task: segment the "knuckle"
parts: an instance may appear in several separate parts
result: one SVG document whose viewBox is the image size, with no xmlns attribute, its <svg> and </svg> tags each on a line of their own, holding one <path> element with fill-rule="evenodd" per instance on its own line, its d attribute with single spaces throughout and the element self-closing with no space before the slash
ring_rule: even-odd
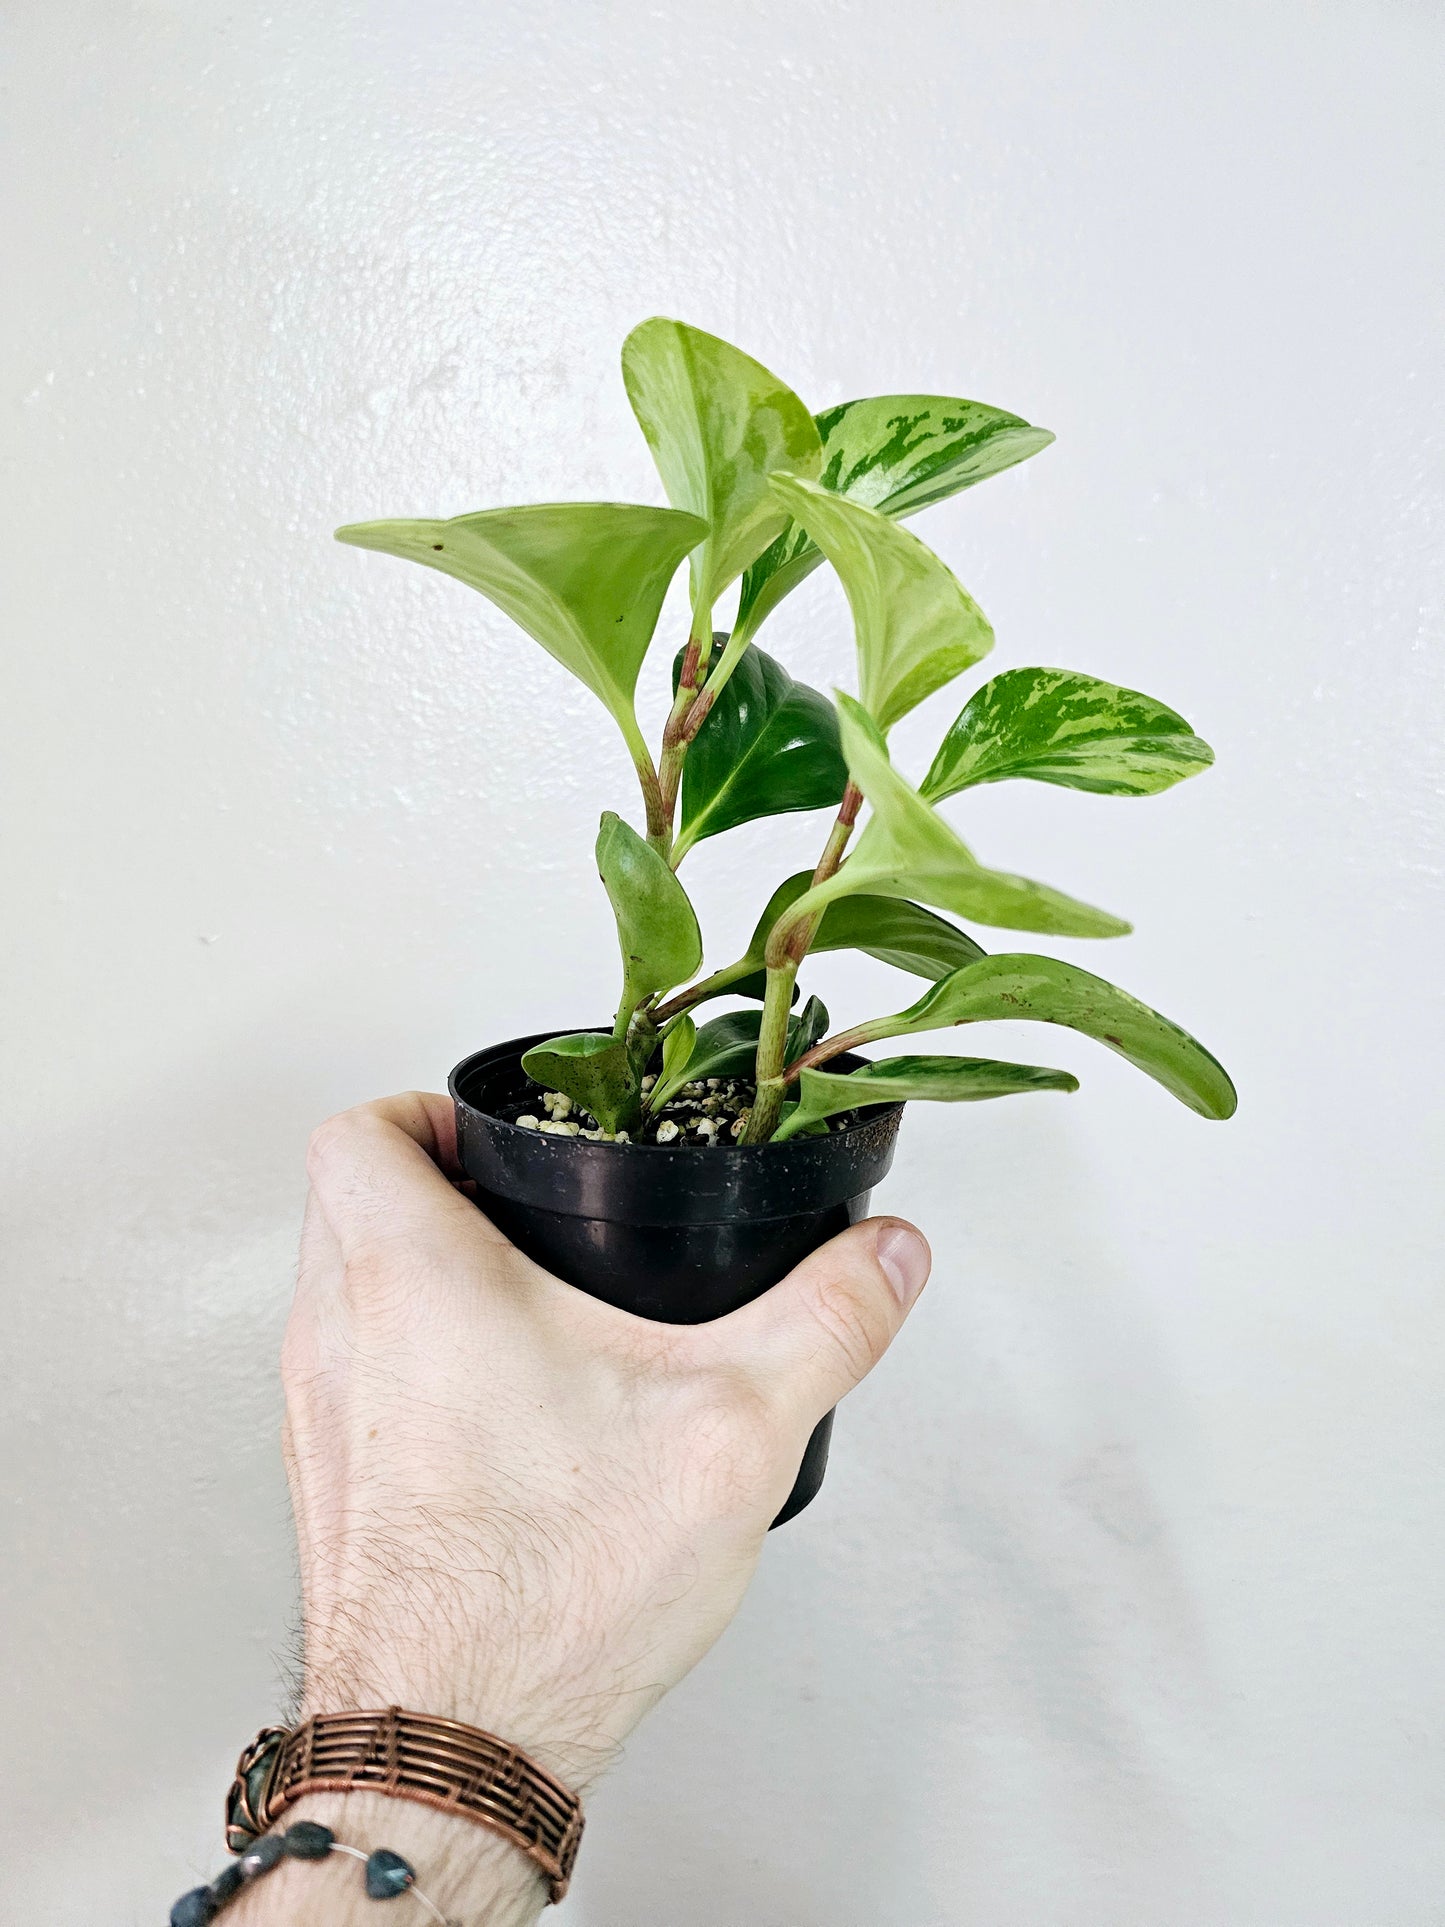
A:
<svg viewBox="0 0 1445 1927">
<path fill-rule="evenodd" d="M 808 1297 L 809 1310 L 825 1338 L 840 1354 L 849 1372 L 859 1380 L 868 1372 L 886 1345 L 889 1330 L 872 1293 L 844 1275 L 821 1278 Z"/>
<path fill-rule="evenodd" d="M 413 1257 L 391 1240 L 371 1239 L 361 1243 L 346 1257 L 342 1293 L 352 1313 L 362 1321 L 392 1324 L 403 1321 L 419 1300 L 423 1283 L 421 1269 Z"/>
<path fill-rule="evenodd" d="M 342 1112 L 332 1116 L 314 1128 L 307 1143 L 306 1168 L 309 1176 L 313 1178 L 332 1163 L 338 1150 L 352 1131 L 352 1113 Z"/>
<path fill-rule="evenodd" d="M 368 1141 L 372 1143 L 385 1131 L 385 1116 L 379 1105 L 368 1103 L 336 1113 L 314 1128 L 308 1142 L 306 1163 L 309 1174 L 314 1177 L 317 1171 L 352 1162 L 365 1155 Z M 410 1097 L 398 1102 L 411 1103 Z M 420 1098 L 414 1101 L 420 1107 Z"/>
</svg>

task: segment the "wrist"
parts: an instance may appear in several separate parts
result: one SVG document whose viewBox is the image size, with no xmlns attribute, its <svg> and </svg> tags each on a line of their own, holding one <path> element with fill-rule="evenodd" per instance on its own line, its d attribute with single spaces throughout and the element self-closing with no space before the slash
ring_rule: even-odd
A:
<svg viewBox="0 0 1445 1927">
<path fill-rule="evenodd" d="M 308 1818 L 331 1828 L 340 1842 L 369 1852 L 384 1846 L 401 1855 L 415 1870 L 417 1887 L 450 1919 L 475 1927 L 531 1927 L 547 1905 L 547 1882 L 523 1851 L 501 1835 L 462 1816 L 435 1811 L 413 1802 L 359 1789 L 346 1794 L 308 1794 L 287 1809 L 276 1831 Z M 365 1897 L 357 1862 L 334 1854 L 318 1862 L 285 1862 L 244 1890 L 223 1916 L 229 1927 L 375 1927 L 376 1902 Z M 410 1916 L 395 1909 L 397 1927 L 424 1927 L 424 1909 L 412 1902 Z"/>
<path fill-rule="evenodd" d="M 631 1696 L 616 1683 L 611 1691 L 598 1691 L 585 1667 L 569 1673 L 544 1660 L 544 1641 L 533 1642 L 525 1675 L 493 1647 L 478 1644 L 465 1651 L 431 1642 L 375 1639 L 363 1648 L 341 1648 L 310 1635 L 299 1718 L 396 1705 L 439 1719 L 455 1720 L 493 1735 L 527 1755 L 581 1799 L 590 1791 L 619 1753 L 622 1737 L 656 1695 L 653 1691 Z"/>
</svg>

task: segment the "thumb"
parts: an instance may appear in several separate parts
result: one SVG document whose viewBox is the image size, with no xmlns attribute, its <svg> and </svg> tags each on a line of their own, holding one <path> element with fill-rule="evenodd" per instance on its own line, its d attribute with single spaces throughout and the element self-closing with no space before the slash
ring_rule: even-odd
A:
<svg viewBox="0 0 1445 1927">
<path fill-rule="evenodd" d="M 705 1328 L 727 1357 L 754 1378 L 767 1380 L 810 1426 L 866 1376 L 887 1349 L 926 1282 L 932 1263 L 929 1244 L 915 1226 L 896 1218 L 876 1218 L 853 1226 L 814 1252 L 759 1299 Z"/>
</svg>

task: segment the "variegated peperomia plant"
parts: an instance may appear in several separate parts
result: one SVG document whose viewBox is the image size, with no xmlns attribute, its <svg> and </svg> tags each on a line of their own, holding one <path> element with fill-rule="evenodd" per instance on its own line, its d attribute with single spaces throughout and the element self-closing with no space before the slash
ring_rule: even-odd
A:
<svg viewBox="0 0 1445 1927">
<path fill-rule="evenodd" d="M 941 910 L 972 924 L 1077 938 L 1125 935 L 1128 923 L 1039 882 L 984 867 L 937 806 L 973 786 L 1019 777 L 1112 796 L 1149 796 L 1209 766 L 1213 753 L 1178 714 L 1154 699 L 1071 670 L 1012 668 L 979 686 L 950 728 L 917 787 L 891 764 L 887 732 L 916 705 L 986 657 L 995 639 L 985 615 L 948 569 L 900 520 L 1035 455 L 1053 436 L 1002 410 L 963 399 L 899 394 L 841 404 L 815 416 L 773 373 L 718 337 L 659 317 L 635 328 L 622 347 L 624 383 L 673 507 L 586 503 L 500 508 L 441 521 L 390 520 L 343 527 L 340 540 L 420 561 L 479 589 L 595 693 L 620 728 L 641 784 L 646 834 L 606 812 L 595 850 L 622 951 L 622 987 L 612 1031 L 563 1035 L 527 1053 L 527 1073 L 595 1118 L 602 1136 L 638 1136 L 685 1085 L 746 1074 L 757 1094 L 733 1132 L 745 1145 L 786 1140 L 868 1103 L 919 1097 L 955 1101 L 1077 1086 L 1066 1072 L 968 1057 L 907 1055 L 839 1071 L 834 1060 L 860 1046 L 995 1018 L 1067 1025 L 1121 1053 L 1203 1117 L 1229 1117 L 1236 1097 L 1222 1066 L 1183 1030 L 1104 980 L 1063 961 L 1029 954 L 990 955 Z M 677 871 L 697 845 L 752 819 L 827 807 L 837 812 L 816 863 L 778 884 L 742 956 L 705 976 L 698 921 Z M 842 580 L 855 624 L 858 693 L 829 699 L 797 681 L 753 640 L 782 597 L 825 559 Z M 799 970 L 811 953 L 857 948 L 929 983 L 907 1008 L 833 1032 L 816 997 L 796 1011 Z M 672 576 L 689 558 L 692 624 L 673 668 L 674 697 L 655 758 L 635 715 L 635 685 Z M 731 634 L 714 633 L 714 610 L 741 578 Z M 745 1005 L 699 1024 L 693 1013 L 722 996 Z"/>
</svg>

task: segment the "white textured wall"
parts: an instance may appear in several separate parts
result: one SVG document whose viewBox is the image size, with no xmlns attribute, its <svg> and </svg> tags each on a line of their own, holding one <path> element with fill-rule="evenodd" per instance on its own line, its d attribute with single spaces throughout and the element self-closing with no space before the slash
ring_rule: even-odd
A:
<svg viewBox="0 0 1445 1927">
<path fill-rule="evenodd" d="M 589 856 L 597 808 L 632 805 L 628 770 L 582 691 L 459 586 L 329 542 L 341 519 L 591 494 L 660 499 L 615 366 L 625 328 L 662 310 L 738 339 L 815 402 L 907 386 L 979 395 L 1055 428 L 1057 448 L 920 522 L 995 619 L 998 665 L 1059 661 L 1174 701 L 1219 748 L 1218 771 L 1150 803 L 1001 786 L 966 807 L 980 850 L 1136 917 L 1138 935 L 1088 959 L 1201 1032 L 1239 1077 L 1238 1121 L 1209 1127 L 1080 1039 L 995 1036 L 1083 1074 L 1080 1096 L 910 1116 L 886 1202 L 928 1228 L 936 1279 L 888 1365 L 846 1408 L 823 1501 L 773 1541 L 741 1619 L 598 1795 L 568 1923 L 616 1927 L 1425 1927 L 1445 1906 L 1440 1195 L 1442 12 L 1428 3 L 988 4 L 389 0 L 284 6 L 9 0 L 4 22 L 5 971 L 4 1650 L 0 1919 L 147 1926 L 218 1856 L 218 1802 L 237 1745 L 276 1705 L 293 1585 L 274 1379 L 309 1125 L 336 1106 L 421 1081 L 487 1038 L 592 1017 L 608 926 Z M 722 952 L 816 835 L 803 821 L 706 846 L 694 879 Z M 848 671 L 842 596 L 820 576 L 770 626 L 768 644 L 820 682 Z M 901 979 L 834 959 L 818 975 L 837 1008 L 887 1008 Z M 914 772 L 952 712 L 943 696 L 898 733 Z"/>
</svg>

